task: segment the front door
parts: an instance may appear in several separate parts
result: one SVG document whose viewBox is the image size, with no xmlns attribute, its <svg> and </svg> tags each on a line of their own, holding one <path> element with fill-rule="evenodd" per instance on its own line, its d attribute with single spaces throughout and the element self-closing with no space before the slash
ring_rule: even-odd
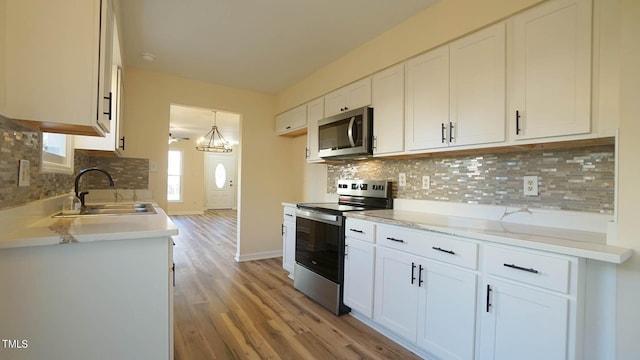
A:
<svg viewBox="0 0 640 360">
<path fill-rule="evenodd" d="M 206 209 L 230 209 L 234 207 L 234 195 L 235 188 L 233 183 L 234 175 L 234 159 L 232 154 L 206 153 L 205 159 L 206 173 Z"/>
</svg>

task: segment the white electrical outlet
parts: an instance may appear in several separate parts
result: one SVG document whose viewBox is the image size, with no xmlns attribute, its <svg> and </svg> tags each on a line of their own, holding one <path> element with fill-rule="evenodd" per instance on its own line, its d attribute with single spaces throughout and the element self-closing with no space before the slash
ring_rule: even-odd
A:
<svg viewBox="0 0 640 360">
<path fill-rule="evenodd" d="M 406 174 L 404 173 L 399 173 L 398 183 L 398 187 L 399 186 L 403 187 L 406 186 Z"/>
<path fill-rule="evenodd" d="M 523 177 L 524 195 L 527 196 L 537 196 L 539 195 L 538 186 L 538 176 L 525 176 Z"/>
<path fill-rule="evenodd" d="M 430 189 L 430 176 L 423 176 L 422 179 L 422 189 L 426 190 Z"/>
</svg>

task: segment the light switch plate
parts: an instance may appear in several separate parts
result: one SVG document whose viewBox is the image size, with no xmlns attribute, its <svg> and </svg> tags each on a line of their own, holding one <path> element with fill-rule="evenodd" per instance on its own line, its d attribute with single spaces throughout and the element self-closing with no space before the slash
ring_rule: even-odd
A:
<svg viewBox="0 0 640 360">
<path fill-rule="evenodd" d="M 539 195 L 538 186 L 538 176 L 525 176 L 523 177 L 524 195 L 527 196 L 537 196 Z"/>
<path fill-rule="evenodd" d="M 28 160 L 19 160 L 18 175 L 18 185 L 19 187 L 23 187 L 30 186 L 30 161 Z"/>
</svg>

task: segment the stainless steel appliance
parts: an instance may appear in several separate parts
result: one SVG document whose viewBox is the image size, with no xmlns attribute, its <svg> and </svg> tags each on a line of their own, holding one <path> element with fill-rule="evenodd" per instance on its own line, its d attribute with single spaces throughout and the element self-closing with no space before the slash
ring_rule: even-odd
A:
<svg viewBox="0 0 640 360">
<path fill-rule="evenodd" d="M 319 121 L 318 140 L 319 150 L 318 155 L 323 158 L 334 159 L 358 157 L 372 155 L 373 108 L 369 107 L 363 107 L 338 114 Z"/>
<path fill-rule="evenodd" d="M 294 287 L 337 315 L 347 313 L 351 310 L 343 302 L 344 260 L 345 237 L 344 232 L 345 218 L 343 214 L 348 211 L 360 211 L 374 209 L 387 209 L 392 208 L 392 183 L 384 180 L 339 180 L 337 185 L 338 203 L 305 203 L 297 205 L 296 216 L 296 243 L 294 277 Z"/>
</svg>

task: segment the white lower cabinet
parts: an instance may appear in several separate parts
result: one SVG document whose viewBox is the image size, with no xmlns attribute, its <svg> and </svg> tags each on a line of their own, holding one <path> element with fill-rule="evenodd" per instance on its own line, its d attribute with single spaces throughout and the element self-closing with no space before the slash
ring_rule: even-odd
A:
<svg viewBox="0 0 640 360">
<path fill-rule="evenodd" d="M 582 331 L 577 327 L 581 322 L 578 299 L 582 299 L 583 284 L 584 261 L 574 257 L 552 255 L 544 253 L 520 250 L 516 248 L 486 245 L 485 250 L 484 262 L 486 274 L 483 291 L 484 297 L 481 311 L 480 344 L 480 359 L 564 359 L 582 359 Z"/>
<path fill-rule="evenodd" d="M 417 328 L 417 318 L 418 298 L 417 263 L 419 259 L 415 256 L 383 247 L 378 247 L 376 254 L 375 293 L 374 320 L 388 329 L 412 342 L 416 342 Z"/>
<path fill-rule="evenodd" d="M 495 359 L 499 360 L 524 359 L 554 359 L 575 360 L 583 358 L 584 319 L 585 259 L 516 247 L 399 226 L 347 218 L 346 235 L 345 280 L 344 302 L 360 314 L 373 319 L 364 321 L 420 355 L 430 359 Z"/>
<path fill-rule="evenodd" d="M 423 276 L 424 283 L 419 292 L 418 307 L 418 327 L 417 342 L 419 346 L 442 359 L 474 359 L 475 337 L 476 299 L 478 276 L 474 272 L 431 261 L 425 261 Z"/>
<path fill-rule="evenodd" d="M 380 324 L 431 354 L 444 359 L 470 359 L 474 358 L 477 285 L 477 275 L 475 271 L 433 260 L 407 252 L 397 250 L 398 246 L 407 246 L 407 251 L 416 248 L 420 249 L 430 235 L 426 232 L 379 226 L 376 254 L 376 263 L 374 321 Z M 456 240 L 438 238 L 433 241 L 444 241 L 455 247 Z M 384 246 L 390 240 L 394 249 Z M 453 258 L 462 255 L 453 253 L 449 255 Z M 441 247 L 433 246 L 444 250 L 445 244 Z"/>
<path fill-rule="evenodd" d="M 370 318 L 373 316 L 373 300 L 375 249 L 374 245 L 370 243 L 352 238 L 346 238 L 344 281 L 344 295 L 343 302 L 354 310 Z"/>
<path fill-rule="evenodd" d="M 569 302 L 567 298 L 499 280 L 493 277 L 489 277 L 485 286 L 485 295 L 488 290 L 489 306 L 484 309 L 480 334 L 481 344 L 480 359 L 501 359 L 538 360 L 567 359 L 568 321 Z"/>
<path fill-rule="evenodd" d="M 296 223 L 295 206 L 290 206 L 284 205 L 282 231 L 283 243 L 283 268 L 289 272 L 289 277 L 293 278 L 295 262 L 295 249 Z"/>
</svg>

